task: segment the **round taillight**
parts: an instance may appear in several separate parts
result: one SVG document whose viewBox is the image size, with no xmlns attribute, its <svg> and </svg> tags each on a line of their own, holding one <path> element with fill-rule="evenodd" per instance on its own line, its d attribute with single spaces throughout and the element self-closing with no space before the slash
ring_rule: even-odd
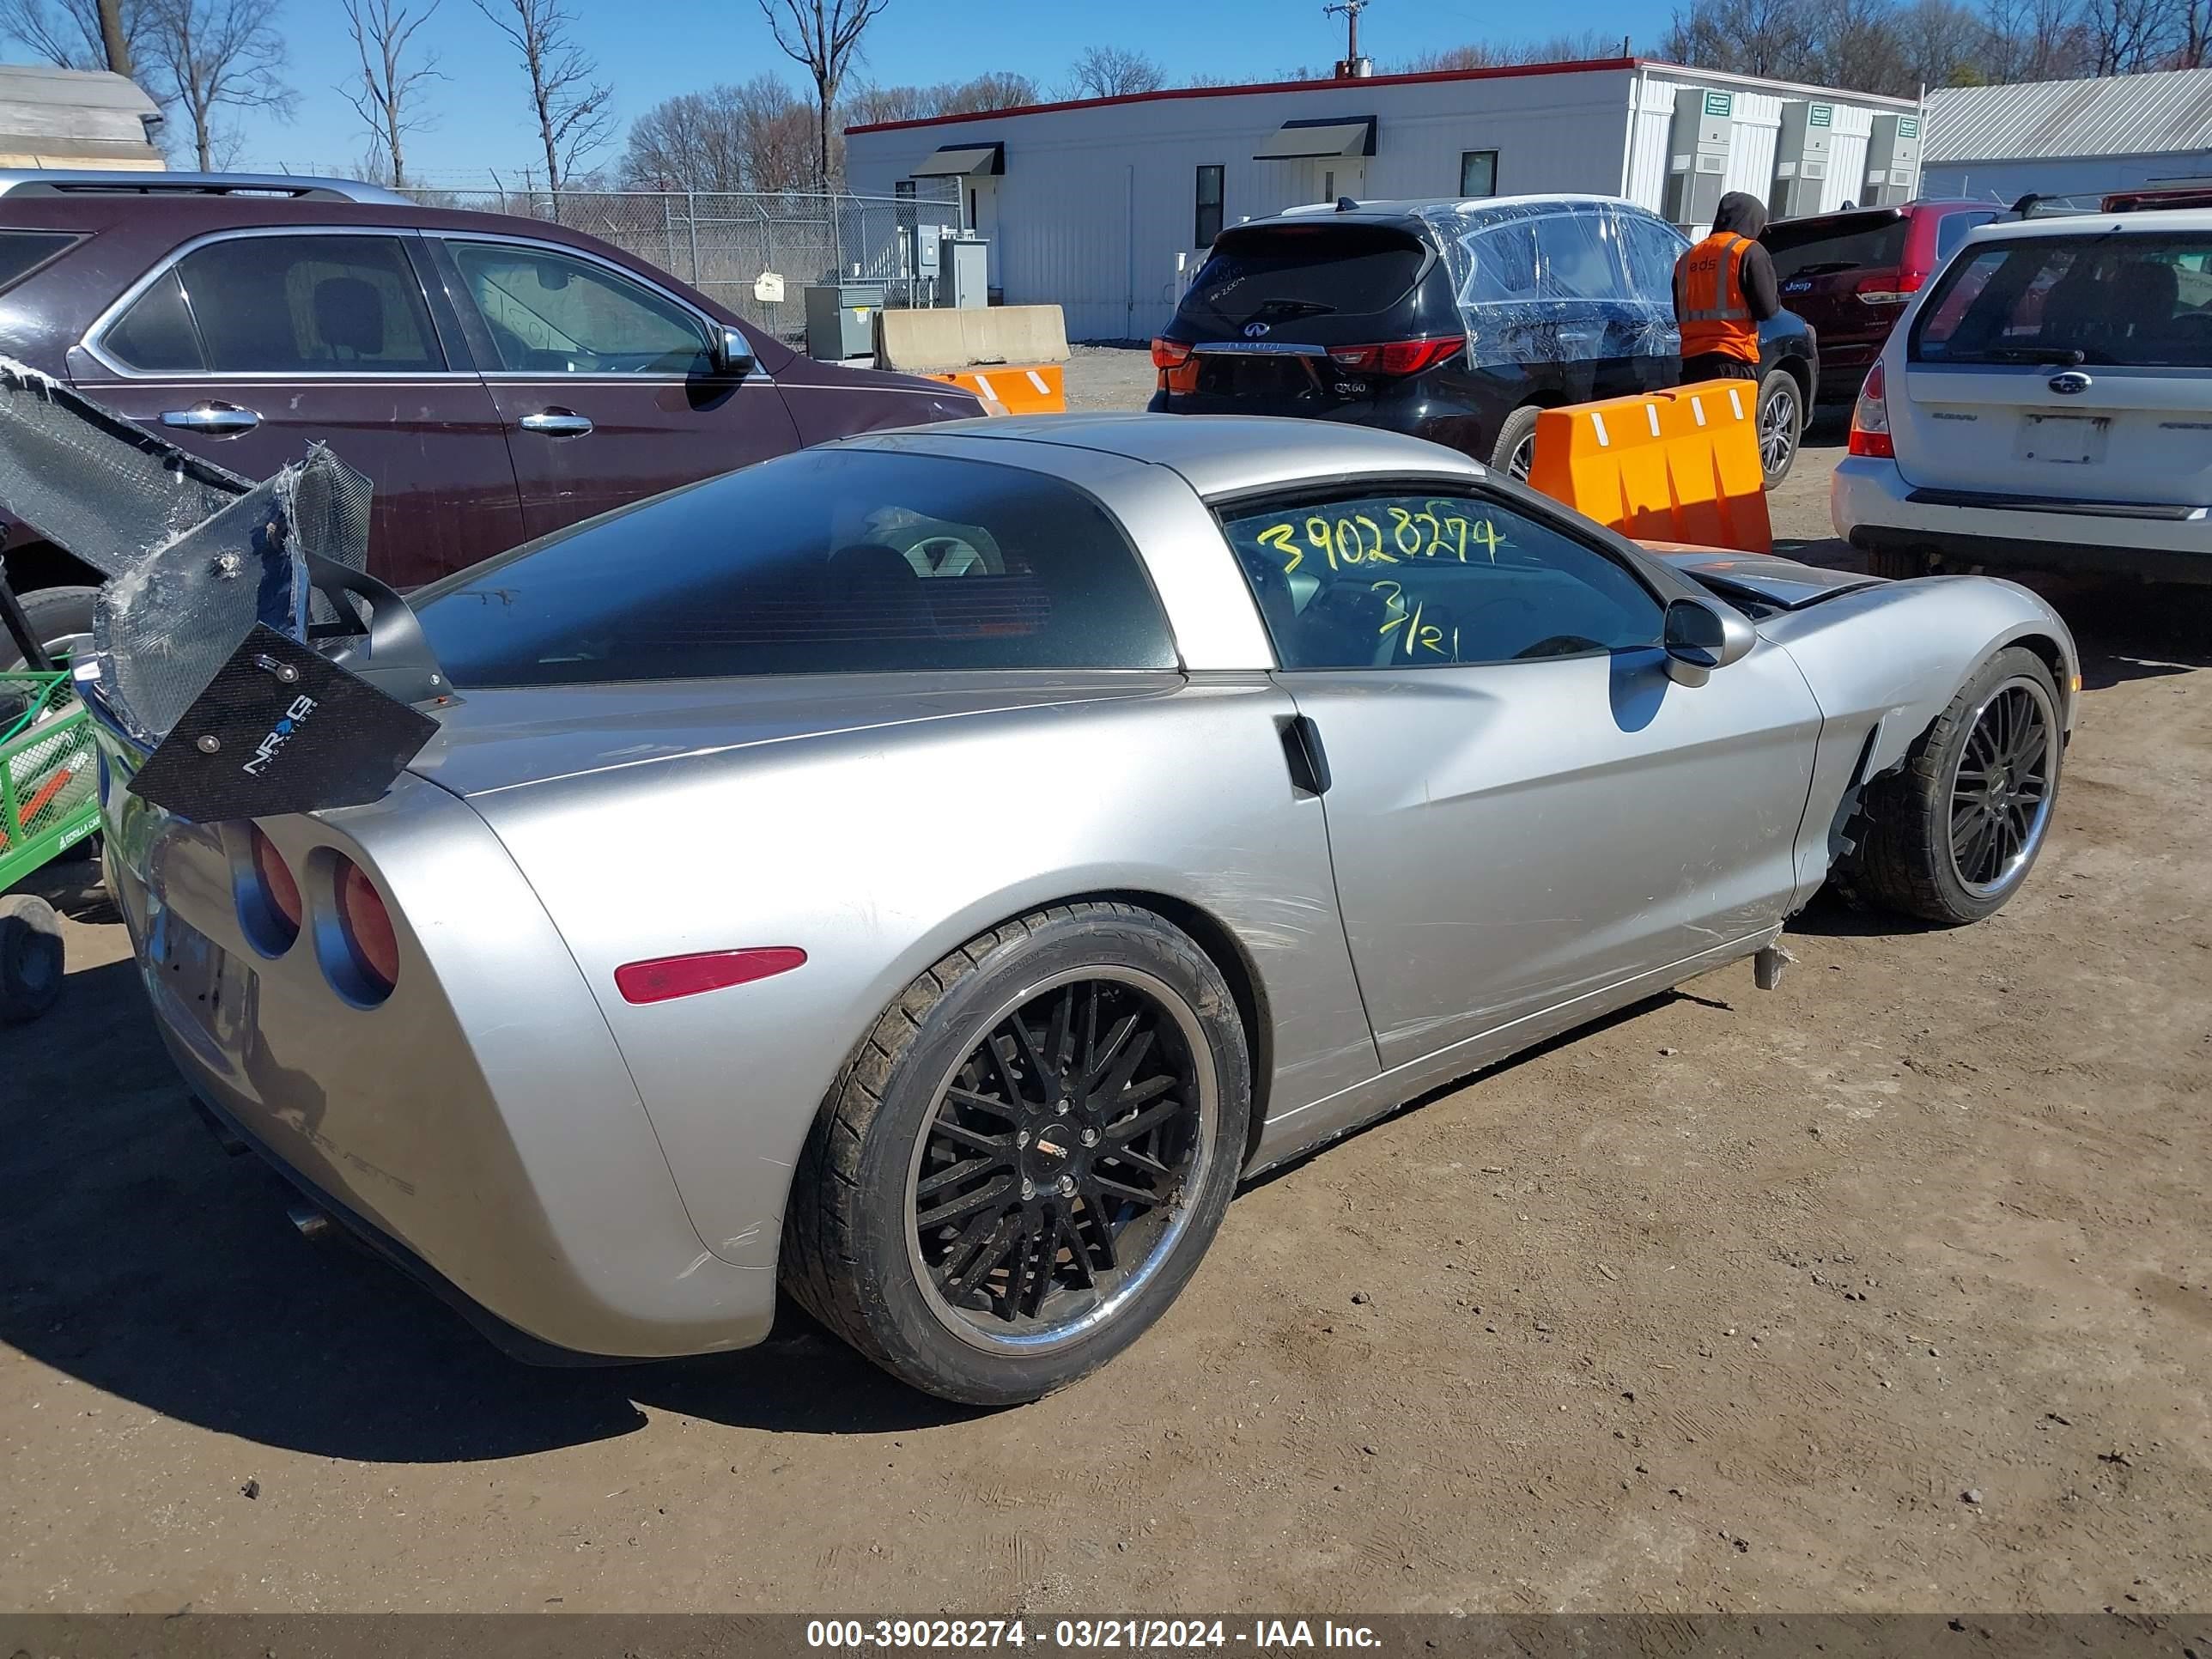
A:
<svg viewBox="0 0 2212 1659">
<path fill-rule="evenodd" d="M 400 967 L 395 930 L 385 902 L 368 877 L 352 861 L 339 855 L 335 861 L 337 915 L 347 955 L 372 1000 L 380 1000 L 394 988 Z"/>
<path fill-rule="evenodd" d="M 286 954 L 298 937 L 305 912 L 296 877 L 282 853 L 257 825 L 249 830 L 247 862 L 251 878 L 240 881 L 238 890 L 241 927 L 254 948 L 272 957 Z"/>
</svg>

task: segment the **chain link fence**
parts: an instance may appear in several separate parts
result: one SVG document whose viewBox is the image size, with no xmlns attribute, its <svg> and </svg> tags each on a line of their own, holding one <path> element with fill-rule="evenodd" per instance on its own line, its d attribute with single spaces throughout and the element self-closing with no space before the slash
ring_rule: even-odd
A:
<svg viewBox="0 0 2212 1659">
<path fill-rule="evenodd" d="M 804 332 L 804 287 L 830 281 L 882 283 L 889 307 L 900 307 L 935 304 L 934 280 L 918 274 L 916 248 L 923 226 L 948 234 L 960 228 L 960 204 L 956 185 L 946 179 L 939 193 L 884 197 L 792 192 L 463 191 L 411 189 L 405 192 L 424 205 L 499 213 L 554 222 L 605 240 L 688 283 L 752 323 L 783 337 L 795 338 Z M 785 288 L 781 301 L 762 300 L 756 292 L 764 274 L 781 276 Z M 920 183 L 925 191 L 941 185 L 933 180 Z"/>
</svg>

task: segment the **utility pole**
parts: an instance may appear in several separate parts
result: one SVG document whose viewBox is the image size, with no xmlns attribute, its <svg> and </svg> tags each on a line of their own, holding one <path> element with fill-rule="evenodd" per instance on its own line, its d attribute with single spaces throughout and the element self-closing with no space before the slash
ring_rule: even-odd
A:
<svg viewBox="0 0 2212 1659">
<path fill-rule="evenodd" d="M 1325 15 L 1341 14 L 1347 19 L 1347 51 L 1346 58 L 1335 65 L 1336 78 L 1363 77 L 1372 73 L 1372 64 L 1360 55 L 1358 40 L 1358 18 L 1371 0 L 1332 0 L 1323 7 Z"/>
</svg>

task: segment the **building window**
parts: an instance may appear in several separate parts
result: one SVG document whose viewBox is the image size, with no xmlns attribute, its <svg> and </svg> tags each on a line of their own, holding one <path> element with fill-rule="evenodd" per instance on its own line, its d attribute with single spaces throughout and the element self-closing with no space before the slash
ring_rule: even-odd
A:
<svg viewBox="0 0 2212 1659">
<path fill-rule="evenodd" d="M 894 181 L 894 197 L 907 198 L 916 198 L 916 181 L 911 179 Z"/>
<path fill-rule="evenodd" d="M 1498 150 L 1463 151 L 1461 157 L 1459 195 L 1462 199 L 1474 199 L 1491 197 L 1496 194 Z"/>
<path fill-rule="evenodd" d="M 1209 247 L 1221 232 L 1224 215 L 1224 167 L 1220 165 L 1202 165 L 1196 167 L 1194 246 Z"/>
</svg>

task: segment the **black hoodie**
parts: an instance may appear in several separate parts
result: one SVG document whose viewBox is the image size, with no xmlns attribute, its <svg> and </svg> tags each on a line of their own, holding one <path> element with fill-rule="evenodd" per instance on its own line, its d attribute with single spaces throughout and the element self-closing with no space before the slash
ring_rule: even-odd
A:
<svg viewBox="0 0 2212 1659">
<path fill-rule="evenodd" d="M 1770 256 L 1758 240 L 1768 223 L 1766 209 L 1756 198 L 1742 191 L 1725 193 L 1717 205 L 1712 228 L 1715 233 L 1731 232 L 1751 240 L 1752 245 L 1744 254 L 1739 265 L 1740 283 L 1753 321 L 1763 322 L 1778 314 L 1781 309 L 1775 271 Z"/>
</svg>

